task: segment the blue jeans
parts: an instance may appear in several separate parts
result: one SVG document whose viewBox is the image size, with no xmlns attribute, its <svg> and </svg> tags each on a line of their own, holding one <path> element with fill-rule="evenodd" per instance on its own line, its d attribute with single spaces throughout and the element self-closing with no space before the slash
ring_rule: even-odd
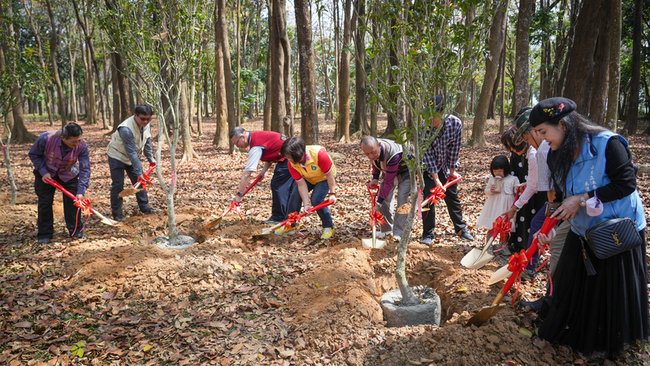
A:
<svg viewBox="0 0 650 366">
<path fill-rule="evenodd" d="M 305 180 L 306 185 L 307 183 L 308 192 L 313 190 L 310 200 L 313 207 L 323 202 L 329 191 L 329 186 L 327 180 L 314 184 L 309 183 Z M 289 203 L 289 213 L 300 211 L 302 204 L 302 200 L 299 193 L 298 186 L 293 191 Z M 328 206 L 317 211 L 317 213 L 321 220 L 323 228 L 333 228 L 333 224 L 330 212 Z"/>
<path fill-rule="evenodd" d="M 545 212 L 547 203 L 544 203 L 540 210 L 536 213 L 531 222 L 529 228 L 529 232 L 528 239 L 527 248 L 529 248 L 533 241 L 534 234 L 541 229 L 546 218 Z M 539 260 L 539 251 L 536 251 L 532 259 L 527 266 L 526 269 L 531 270 L 535 270 L 538 264 Z"/>
<path fill-rule="evenodd" d="M 297 190 L 295 181 L 288 170 L 287 160 L 282 161 L 278 162 L 277 161 L 271 181 L 272 200 L 273 204 L 272 209 L 272 214 L 269 220 L 276 221 L 285 221 L 289 212 L 294 212 L 289 210 L 289 201 L 293 191 Z"/>
</svg>

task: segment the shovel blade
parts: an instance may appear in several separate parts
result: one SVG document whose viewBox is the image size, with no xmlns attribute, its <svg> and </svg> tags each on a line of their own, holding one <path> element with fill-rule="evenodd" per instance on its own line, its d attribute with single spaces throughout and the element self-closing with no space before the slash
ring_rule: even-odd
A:
<svg viewBox="0 0 650 366">
<path fill-rule="evenodd" d="M 513 273 L 507 269 L 508 265 L 506 264 L 494 273 L 491 277 L 488 283 L 490 285 L 494 284 L 500 281 L 508 278 Z"/>
<path fill-rule="evenodd" d="M 500 311 L 506 305 L 500 303 L 495 305 L 482 308 L 480 311 L 473 316 L 467 321 L 466 325 L 474 325 L 479 326 L 488 320 Z"/>
<path fill-rule="evenodd" d="M 207 224 L 203 226 L 203 229 L 208 230 L 212 229 L 220 223 L 223 217 L 223 216 L 220 217 L 215 219 L 211 221 Z"/>
<path fill-rule="evenodd" d="M 116 221 L 105 217 L 103 217 L 101 221 L 103 224 L 111 226 L 115 226 L 119 224 L 120 223 Z"/>
<path fill-rule="evenodd" d="M 488 253 L 484 253 L 481 257 L 482 251 L 476 248 L 475 248 L 465 255 L 461 261 L 461 264 L 467 268 L 472 269 L 479 269 L 489 262 L 495 256 Z"/>
<path fill-rule="evenodd" d="M 361 238 L 362 245 L 363 247 L 368 248 L 373 248 L 380 249 L 384 247 L 387 243 L 386 241 L 377 239 L 376 238 L 375 243 L 373 247 L 373 239 L 371 238 L 365 239 L 367 238 L 363 238 L 362 240 Z"/>
<path fill-rule="evenodd" d="M 120 192 L 118 196 L 122 198 L 135 194 L 142 191 L 142 189 L 131 188 L 127 188 Z"/>
</svg>

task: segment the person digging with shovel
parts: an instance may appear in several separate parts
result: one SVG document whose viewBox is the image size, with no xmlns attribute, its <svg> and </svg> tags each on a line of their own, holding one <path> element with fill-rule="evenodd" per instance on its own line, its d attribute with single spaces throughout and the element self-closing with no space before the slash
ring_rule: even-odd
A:
<svg viewBox="0 0 650 366">
<path fill-rule="evenodd" d="M 77 123 L 68 123 L 61 130 L 47 131 L 39 136 L 30 150 L 28 155 L 34 166 L 34 174 L 35 178 L 34 187 L 38 200 L 38 217 L 37 221 L 38 229 L 38 242 L 42 244 L 49 243 L 54 233 L 52 205 L 56 188 L 44 181 L 49 178 L 54 180 L 77 197 L 77 199 L 82 200 L 89 185 L 90 175 L 90 167 L 88 146 L 82 138 L 83 134 L 82 128 Z M 81 210 L 78 210 L 71 198 L 64 195 L 63 200 L 66 225 L 70 235 L 79 238 L 87 237 L 82 231 L 81 218 Z"/>
<path fill-rule="evenodd" d="M 270 185 L 272 194 L 272 212 L 270 218 L 261 224 L 278 224 L 285 220 L 289 212 L 289 198 L 295 188 L 295 182 L 289 172 L 287 160 L 280 153 L 281 146 L 288 137 L 277 132 L 265 131 L 247 132 L 243 127 L 236 127 L 230 132 L 229 136 L 234 145 L 241 149 L 249 148 L 248 159 L 240 180 L 238 190 L 233 199 L 237 205 L 241 202 L 245 191 L 248 186 L 252 172 L 256 171 L 259 162 L 263 161 L 264 165 L 260 174 L 262 178 L 274 162 L 276 163 Z"/>
<path fill-rule="evenodd" d="M 124 188 L 124 179 L 125 171 L 133 185 L 139 181 L 143 184 L 143 188 L 147 188 L 145 184 L 150 180 L 143 173 L 143 169 L 139 157 L 143 152 L 150 164 L 156 165 L 153 153 L 150 124 L 153 112 L 151 107 L 144 103 L 135 107 L 134 115 L 128 118 L 119 125 L 107 147 L 108 160 L 112 183 L 111 188 L 111 207 L 113 218 L 117 221 L 122 222 L 126 220 L 122 209 L 123 199 L 119 194 Z M 160 211 L 150 206 L 146 189 L 135 194 L 140 211 L 146 214 L 152 214 Z"/>
<path fill-rule="evenodd" d="M 298 189 L 293 191 L 289 201 L 289 213 L 298 212 L 302 202 L 306 211 L 324 201 L 328 193 L 330 201 L 336 202 L 336 168 L 332 159 L 323 147 L 316 145 L 306 146 L 301 138 L 294 136 L 285 141 L 281 148 L 281 153 L 290 163 L 289 170 L 292 177 L 296 180 Z M 333 234 L 333 222 L 328 206 L 316 211 L 322 222 L 323 231 L 320 239 L 330 239 Z M 281 235 L 295 232 L 296 226 L 283 227 L 276 230 L 276 234 Z M 313 190 L 310 202 L 309 191 Z"/>
<path fill-rule="evenodd" d="M 379 182 L 380 173 L 383 177 L 376 202 L 373 210 L 381 213 L 385 219 L 385 224 L 381 225 L 381 232 L 376 234 L 377 238 L 382 238 L 392 231 L 393 238 L 399 242 L 407 215 L 395 212 L 394 220 L 391 213 L 392 203 L 396 188 L 397 188 L 397 208 L 408 203 L 410 192 L 410 178 L 408 168 L 402 159 L 403 151 L 402 146 L 389 139 L 379 139 L 372 136 L 364 136 L 361 140 L 360 145 L 363 152 L 371 161 L 373 178 L 370 185 L 377 186 Z"/>
</svg>

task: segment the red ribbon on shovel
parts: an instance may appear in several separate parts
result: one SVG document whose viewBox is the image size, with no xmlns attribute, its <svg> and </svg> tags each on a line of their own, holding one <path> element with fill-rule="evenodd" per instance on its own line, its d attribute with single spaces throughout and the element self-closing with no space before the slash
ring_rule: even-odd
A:
<svg viewBox="0 0 650 366">
<path fill-rule="evenodd" d="M 429 204 L 436 204 L 438 200 L 442 199 L 446 196 L 443 190 L 445 190 L 452 185 L 458 183 L 462 179 L 461 175 L 452 180 L 452 177 L 450 176 L 445 184 L 441 187 L 437 186 L 431 189 L 431 194 L 422 204 L 422 206 Z"/>
<path fill-rule="evenodd" d="M 380 212 L 373 210 L 375 205 L 378 194 L 379 186 L 373 185 L 373 186 L 367 184 L 367 188 L 371 198 L 371 208 L 369 214 L 371 219 L 370 226 L 373 227 L 379 223 L 382 225 L 386 225 L 386 221 L 384 220 L 384 216 Z M 372 189 L 376 189 L 376 192 L 373 196 Z"/>
</svg>

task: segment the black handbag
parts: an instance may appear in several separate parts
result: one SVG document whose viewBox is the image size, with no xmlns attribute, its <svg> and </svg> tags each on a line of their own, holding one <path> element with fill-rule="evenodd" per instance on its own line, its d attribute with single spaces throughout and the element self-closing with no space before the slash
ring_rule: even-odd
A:
<svg viewBox="0 0 650 366">
<path fill-rule="evenodd" d="M 585 234 L 585 241 L 597 258 L 602 259 L 606 259 L 634 248 L 643 244 L 643 239 L 637 230 L 634 222 L 627 217 L 608 220 L 598 224 L 588 229 Z M 583 244 L 583 257 L 587 271 L 589 275 L 594 275 L 596 272 L 584 249 Z"/>
</svg>

